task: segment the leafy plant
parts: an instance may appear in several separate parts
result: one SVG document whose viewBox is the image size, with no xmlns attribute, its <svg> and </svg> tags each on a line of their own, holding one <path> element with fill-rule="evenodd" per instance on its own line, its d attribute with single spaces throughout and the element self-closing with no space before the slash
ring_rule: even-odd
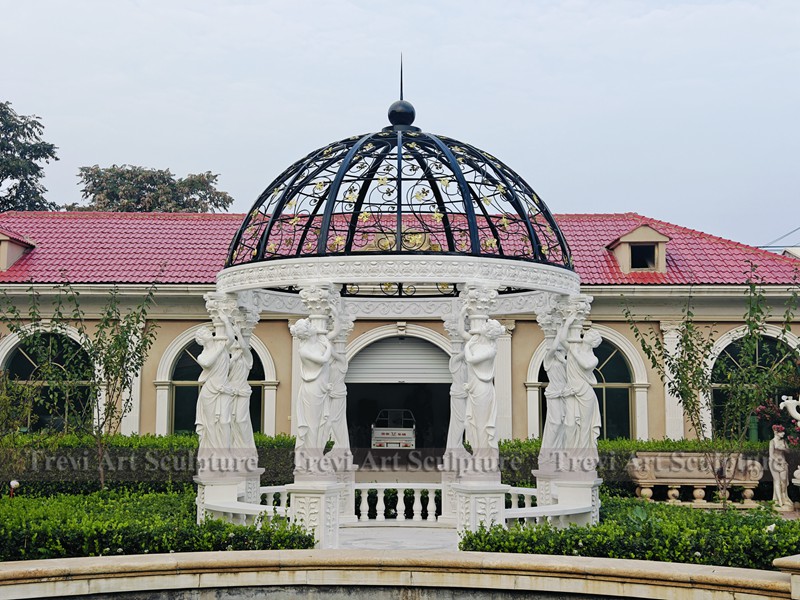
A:
<svg viewBox="0 0 800 600">
<path fill-rule="evenodd" d="M 44 176 L 42 163 L 48 163 L 52 160 L 58 160 L 55 146 L 41 139 L 45 128 L 37 116 L 20 115 L 13 110 L 10 102 L 0 102 L 0 211 L 17 210 L 54 210 L 57 206 L 43 198 L 46 190 L 39 180 Z"/>
<path fill-rule="evenodd" d="M 229 194 L 216 188 L 217 175 L 208 172 L 188 175 L 184 178 L 177 178 L 167 169 L 152 169 L 131 165 L 115 165 L 105 168 L 96 165 L 89 167 L 81 167 L 79 173 L 82 186 L 82 197 L 91 201 L 86 207 L 74 204 L 66 206 L 67 210 L 94 210 L 124 212 L 194 212 L 203 213 L 227 209 L 234 200 Z"/>
<path fill-rule="evenodd" d="M 138 304 L 126 311 L 122 310 L 118 289 L 113 287 L 95 323 L 91 324 L 80 304 L 78 293 L 67 283 L 55 287 L 51 311 L 43 310 L 39 291 L 32 287 L 28 291 L 29 306 L 26 314 L 21 313 L 15 302 L 4 293 L 0 321 L 20 337 L 20 347 L 34 367 L 24 384 L 37 392 L 30 392 L 44 406 L 57 430 L 67 433 L 71 430 L 86 431 L 93 435 L 101 489 L 105 484 L 106 436 L 119 430 L 122 420 L 132 407 L 131 391 L 136 376 L 140 372 L 155 337 L 155 324 L 146 317 L 154 301 L 155 286 L 150 286 Z M 77 343 L 66 335 L 68 328 L 77 333 Z"/>
<path fill-rule="evenodd" d="M 531 526 L 514 526 L 507 529 L 497 525 L 462 534 L 460 550 L 637 559 L 763 569 L 773 569 L 772 562 L 775 558 L 794 554 L 800 542 L 800 521 L 784 519 L 771 510 L 737 511 L 706 511 L 629 499 L 605 497 L 602 504 L 600 525 L 559 529 L 546 524 Z"/>
<path fill-rule="evenodd" d="M 123 491 L 106 491 L 85 495 L 61 495 L 45 499 L 20 497 L 0 499 L 0 560 L 20 560 L 68 557 L 199 551 L 313 548 L 314 538 L 302 528 L 283 519 L 274 519 L 262 522 L 259 526 L 240 526 L 217 520 L 208 520 L 198 526 L 195 521 L 194 489 L 188 488 L 180 492 L 158 494 Z"/>
<path fill-rule="evenodd" d="M 727 501 L 731 479 L 737 474 L 732 461 L 747 437 L 750 419 L 764 399 L 772 397 L 796 366 L 797 355 L 785 341 L 797 304 L 797 287 L 792 287 L 781 322 L 778 353 L 766 353 L 763 338 L 771 314 L 755 266 L 751 264 L 747 282 L 744 321 L 745 333 L 738 341 L 738 351 L 735 358 L 726 353 L 718 357 L 712 370 L 710 362 L 715 332 L 712 327 L 701 327 L 695 321 L 690 298 L 683 311 L 683 322 L 678 326 L 678 347 L 669 347 L 653 327 L 643 332 L 628 306 L 624 306 L 625 317 L 643 351 L 666 384 L 667 388 L 680 402 L 684 415 L 699 438 L 704 439 L 709 436 L 708 424 L 712 424 L 717 443 L 704 449 L 707 463 L 716 482 L 724 506 Z M 714 391 L 724 399 L 712 407 Z M 709 418 L 714 412 L 716 418 Z"/>
</svg>

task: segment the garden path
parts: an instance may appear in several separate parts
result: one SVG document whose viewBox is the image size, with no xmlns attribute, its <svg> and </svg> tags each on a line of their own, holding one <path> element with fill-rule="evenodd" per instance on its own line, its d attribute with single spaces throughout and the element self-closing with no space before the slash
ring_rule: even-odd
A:
<svg viewBox="0 0 800 600">
<path fill-rule="evenodd" d="M 374 526 L 376 527 L 357 527 L 341 528 L 339 532 L 339 548 L 346 549 L 407 550 L 457 550 L 459 538 L 454 528 L 424 527 Z"/>
</svg>

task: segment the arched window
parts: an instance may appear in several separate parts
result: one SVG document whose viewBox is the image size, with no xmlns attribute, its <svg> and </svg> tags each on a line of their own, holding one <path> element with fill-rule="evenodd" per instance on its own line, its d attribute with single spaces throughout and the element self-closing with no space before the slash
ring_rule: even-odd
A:
<svg viewBox="0 0 800 600">
<path fill-rule="evenodd" d="M 42 332 L 34 332 L 11 352 L 4 367 L 10 381 L 23 385 L 18 387 L 20 400 L 29 402 L 26 421 L 28 431 L 86 431 L 91 429 L 93 404 L 89 401 L 90 392 L 89 381 L 92 376 L 92 366 L 88 355 L 77 342 L 62 334 Z"/>
<path fill-rule="evenodd" d="M 787 343 L 771 337 L 763 336 L 758 339 L 753 358 L 744 358 L 742 354 L 744 345 L 743 339 L 736 339 L 725 347 L 715 361 L 712 371 L 712 436 L 717 437 L 730 437 L 741 425 L 749 428 L 748 436 L 752 441 L 772 439 L 772 432 L 768 422 L 758 422 L 755 417 L 742 416 L 746 421 L 738 424 L 730 422 L 736 415 L 724 415 L 724 406 L 729 397 L 725 389 L 728 370 L 743 368 L 747 369 L 752 366 L 767 369 L 778 361 L 793 362 L 798 366 L 794 371 L 795 375 L 800 375 L 800 365 L 797 365 L 797 354 Z M 771 400 L 777 405 L 782 394 L 796 394 L 797 376 L 793 381 L 788 381 L 778 384 L 773 391 L 771 398 L 758 398 L 759 403 Z"/>
<path fill-rule="evenodd" d="M 196 342 L 192 342 L 181 351 L 172 371 L 172 396 L 170 421 L 172 433 L 187 433 L 195 431 L 196 406 L 200 388 L 198 380 L 202 370 L 196 359 L 202 351 L 202 347 Z M 250 402 L 250 415 L 253 428 L 256 432 L 261 431 L 264 391 L 264 381 L 265 377 L 263 365 L 257 354 L 253 352 L 253 364 L 249 376 L 249 381 L 252 391 Z"/>
<path fill-rule="evenodd" d="M 594 351 L 599 363 L 594 372 L 598 383 L 594 388 L 598 399 L 602 420 L 601 438 L 606 439 L 622 438 L 631 439 L 633 412 L 632 408 L 633 390 L 631 370 L 626 358 L 616 346 L 605 340 Z M 541 396 L 542 428 L 546 418 L 546 401 L 543 392 Z M 542 365 L 539 375 L 539 382 L 548 383 L 547 372 Z"/>
</svg>

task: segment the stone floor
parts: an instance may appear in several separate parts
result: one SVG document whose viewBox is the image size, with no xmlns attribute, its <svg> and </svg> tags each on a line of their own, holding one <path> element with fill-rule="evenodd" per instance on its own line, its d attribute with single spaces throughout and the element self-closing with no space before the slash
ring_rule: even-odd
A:
<svg viewBox="0 0 800 600">
<path fill-rule="evenodd" d="M 357 527 L 341 528 L 339 532 L 339 548 L 348 549 L 412 550 L 457 550 L 459 539 L 455 529 L 434 527 Z"/>
</svg>

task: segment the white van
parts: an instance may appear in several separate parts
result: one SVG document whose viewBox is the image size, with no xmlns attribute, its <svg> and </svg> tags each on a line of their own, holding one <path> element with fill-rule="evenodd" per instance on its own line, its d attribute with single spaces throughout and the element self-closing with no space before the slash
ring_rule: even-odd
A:
<svg viewBox="0 0 800 600">
<path fill-rule="evenodd" d="M 416 449 L 416 423 L 412 412 L 407 409 L 382 409 L 372 425 L 371 449 L 385 449 L 389 448 L 410 449 Z"/>
</svg>

